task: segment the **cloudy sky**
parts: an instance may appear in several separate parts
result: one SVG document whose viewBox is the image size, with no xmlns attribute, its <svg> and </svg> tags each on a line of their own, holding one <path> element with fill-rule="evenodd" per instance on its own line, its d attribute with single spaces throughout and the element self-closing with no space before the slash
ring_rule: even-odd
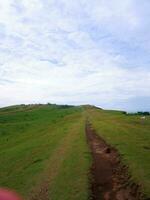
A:
<svg viewBox="0 0 150 200">
<path fill-rule="evenodd" d="M 0 2 L 0 107 L 14 104 L 27 103 L 46 103 L 48 102 L 62 104 L 93 104 L 105 108 L 132 110 L 150 110 L 150 0 L 127 0 L 123 1 L 117 0 L 49 0 L 6 0 Z"/>
</svg>

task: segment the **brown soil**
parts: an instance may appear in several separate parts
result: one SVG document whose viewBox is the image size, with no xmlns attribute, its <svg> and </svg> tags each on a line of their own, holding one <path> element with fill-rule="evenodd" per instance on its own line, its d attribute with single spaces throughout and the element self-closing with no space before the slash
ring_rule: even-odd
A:
<svg viewBox="0 0 150 200">
<path fill-rule="evenodd" d="M 117 151 L 106 143 L 103 139 L 98 136 L 89 123 L 87 123 L 86 126 L 86 130 L 87 140 L 90 147 L 93 159 L 93 163 L 91 169 L 91 194 L 92 192 L 90 199 L 95 200 L 141 200 L 142 198 L 141 194 L 139 191 L 139 186 L 130 182 L 126 166 L 121 165 L 120 158 L 120 157 Z"/>
</svg>

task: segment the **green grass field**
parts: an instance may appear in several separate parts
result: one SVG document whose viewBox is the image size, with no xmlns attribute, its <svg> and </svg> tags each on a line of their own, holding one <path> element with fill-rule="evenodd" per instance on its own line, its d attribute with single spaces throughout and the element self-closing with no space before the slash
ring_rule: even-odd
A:
<svg viewBox="0 0 150 200">
<path fill-rule="evenodd" d="M 5 187 L 12 188 L 21 193 L 24 197 L 26 199 L 30 198 L 31 194 L 35 193 L 44 183 L 48 178 L 48 184 L 47 186 L 52 199 L 83 199 L 87 199 L 88 193 L 88 179 L 87 175 L 89 167 L 89 157 L 85 154 L 88 152 L 84 132 L 84 119 L 80 107 L 69 107 L 49 105 L 40 106 L 20 106 L 12 107 L 0 110 L 0 186 Z"/>
<path fill-rule="evenodd" d="M 40 195 L 39 191 L 46 187 L 48 192 L 45 194 L 53 200 L 69 200 L 87 200 L 89 195 L 89 171 L 91 164 L 91 158 L 87 144 L 85 134 L 85 122 L 87 118 L 91 121 L 98 134 L 100 134 L 108 143 L 117 148 L 122 157 L 123 162 L 128 166 L 133 180 L 142 185 L 143 192 L 148 196 L 150 195 L 150 116 L 143 120 L 137 115 L 126 115 L 121 112 L 113 111 L 106 111 L 87 106 L 76 107 L 70 106 L 59 106 L 58 105 L 28 105 L 14 106 L 0 109 L 0 186 L 14 189 L 20 193 L 25 199 L 29 199 L 36 195 Z"/>
<path fill-rule="evenodd" d="M 147 116 L 145 120 L 141 119 L 141 116 L 137 115 L 127 115 L 122 112 L 116 111 L 108 111 L 97 109 L 87 108 L 85 112 L 89 119 L 92 123 L 98 134 L 104 138 L 108 143 L 117 148 L 122 158 L 123 163 L 129 166 L 129 172 L 131 175 L 133 180 L 141 185 L 143 191 L 146 196 L 150 196 L 150 116 Z"/>
</svg>

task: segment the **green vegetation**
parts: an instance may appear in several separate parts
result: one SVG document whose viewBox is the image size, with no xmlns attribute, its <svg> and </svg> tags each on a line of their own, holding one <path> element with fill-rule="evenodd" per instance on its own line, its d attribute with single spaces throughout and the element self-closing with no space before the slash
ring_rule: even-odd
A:
<svg viewBox="0 0 150 200">
<path fill-rule="evenodd" d="M 30 199 L 30 196 L 36 194 L 37 189 L 43 185 L 48 180 L 47 188 L 50 192 L 53 199 L 68 199 L 71 195 L 71 199 L 87 199 L 88 191 L 88 180 L 87 175 L 89 167 L 89 157 L 86 156 L 87 148 L 85 137 L 83 134 L 84 128 L 84 121 L 80 107 L 73 107 L 50 105 L 33 105 L 27 106 L 21 105 L 23 106 L 16 106 L 0 109 L 0 186 L 14 189 L 22 194 L 25 199 Z M 64 192 L 64 188 L 68 189 L 70 193 Z M 56 189 L 58 193 L 54 193 Z"/>
<path fill-rule="evenodd" d="M 129 167 L 129 171 L 131 174 L 134 181 L 139 183 L 142 187 L 144 193 L 148 196 L 150 196 L 150 139 L 150 116 L 148 116 L 143 120 L 140 115 L 127 115 L 123 112 L 113 111 L 108 111 L 95 109 L 88 107 L 85 114 L 89 119 L 93 125 L 99 135 L 103 137 L 107 142 L 118 149 L 120 154 L 122 157 L 122 161 Z"/>
<path fill-rule="evenodd" d="M 124 163 L 129 166 L 129 170 L 133 180 L 141 184 L 143 190 L 146 195 L 150 195 L 150 136 L 150 116 L 146 116 L 143 120 L 140 115 L 128 115 L 124 112 L 114 111 L 106 111 L 90 105 L 78 107 L 63 105 L 58 106 L 53 104 L 40 105 L 27 105 L 13 106 L 0 109 L 0 186 L 14 189 L 23 195 L 24 199 L 30 199 L 33 197 L 43 195 L 51 197 L 52 200 L 57 200 L 61 199 L 66 200 L 87 200 L 89 195 L 89 190 L 88 175 L 91 164 L 91 159 L 86 142 L 85 133 L 85 120 L 88 118 L 97 132 L 110 144 L 118 149 Z M 44 188 L 47 188 L 45 194 L 38 193 Z"/>
</svg>

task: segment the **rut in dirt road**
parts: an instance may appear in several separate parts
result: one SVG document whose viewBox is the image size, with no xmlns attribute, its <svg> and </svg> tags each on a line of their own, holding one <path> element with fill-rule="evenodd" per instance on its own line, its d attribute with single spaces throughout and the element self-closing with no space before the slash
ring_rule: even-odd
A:
<svg viewBox="0 0 150 200">
<path fill-rule="evenodd" d="M 91 176 L 92 174 L 91 183 L 91 194 L 92 192 L 90 199 L 95 200 L 140 200 L 142 199 L 142 195 L 139 191 L 139 186 L 135 184 L 129 184 L 129 178 L 127 173 L 127 169 L 120 164 L 120 160 L 118 152 L 113 148 L 106 144 L 104 140 L 99 137 L 92 128 L 90 124 L 86 122 L 86 130 L 87 140 L 90 147 L 93 159 L 93 163 L 91 169 Z"/>
</svg>

